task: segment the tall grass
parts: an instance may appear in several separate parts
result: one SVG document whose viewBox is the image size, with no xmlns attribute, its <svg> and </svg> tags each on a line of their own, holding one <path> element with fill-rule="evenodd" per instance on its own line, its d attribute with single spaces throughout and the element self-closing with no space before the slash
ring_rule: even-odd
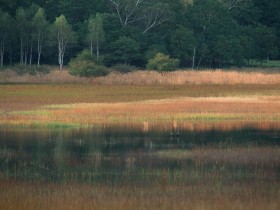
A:
<svg viewBox="0 0 280 210">
<path fill-rule="evenodd" d="M 36 75 L 25 74 L 21 76 L 14 72 L 8 70 L 0 72 L 0 83 L 88 83 L 113 85 L 120 84 L 156 85 L 174 85 L 197 84 L 228 84 L 232 85 L 239 84 L 280 84 L 280 74 L 279 70 L 260 69 L 248 70 L 224 70 L 219 69 L 215 70 L 205 70 L 201 71 L 185 70 L 178 70 L 174 72 L 162 73 L 151 71 L 136 71 L 125 74 L 114 72 L 105 77 L 91 78 L 81 78 L 70 75 L 66 70 L 62 71 L 58 70 L 52 70 L 49 74 L 43 75 L 38 74 Z"/>
</svg>

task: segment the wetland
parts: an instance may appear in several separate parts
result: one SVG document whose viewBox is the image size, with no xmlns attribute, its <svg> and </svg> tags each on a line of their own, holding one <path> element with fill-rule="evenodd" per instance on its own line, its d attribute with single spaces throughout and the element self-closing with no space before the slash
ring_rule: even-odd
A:
<svg viewBox="0 0 280 210">
<path fill-rule="evenodd" d="M 236 85 L 137 86 L 69 85 L 2 85 L 0 95 L 0 209 L 206 209 L 279 209 L 280 203 L 280 110 L 279 85 Z"/>
</svg>

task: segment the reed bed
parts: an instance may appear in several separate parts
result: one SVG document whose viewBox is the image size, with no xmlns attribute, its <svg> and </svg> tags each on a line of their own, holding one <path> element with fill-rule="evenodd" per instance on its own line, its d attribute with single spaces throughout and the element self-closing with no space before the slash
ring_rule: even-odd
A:
<svg viewBox="0 0 280 210">
<path fill-rule="evenodd" d="M 279 73 L 272 73 L 268 74 L 263 72 L 248 72 L 244 71 L 240 72 L 232 70 L 233 71 L 224 71 L 220 69 L 215 70 L 206 70 L 202 71 L 184 70 L 179 70 L 174 72 L 164 73 L 160 73 L 153 71 L 138 71 L 126 74 L 120 74 L 112 73 L 106 77 L 93 79 L 92 82 L 99 84 L 139 84 L 152 85 L 156 84 L 165 85 L 180 85 L 189 84 L 193 85 L 210 84 L 226 84 L 230 85 L 243 84 L 280 84 L 280 77 Z"/>
<path fill-rule="evenodd" d="M 8 70 L 0 72 L 0 83 L 55 83 L 53 84 L 62 83 L 98 84 L 117 85 L 115 84 L 138 85 L 178 85 L 193 84 L 197 85 L 202 84 L 226 84 L 230 85 L 243 84 L 280 84 L 280 78 L 279 69 L 261 69 L 225 70 L 220 69 L 212 70 L 202 70 L 198 71 L 190 70 L 178 70 L 174 72 L 160 73 L 153 71 L 135 71 L 130 73 L 124 74 L 113 72 L 107 76 L 95 78 L 81 78 L 70 75 L 67 70 L 60 70 L 54 69 L 49 74 L 43 75 L 38 74 L 36 75 L 32 75 L 26 74 L 22 76 L 17 75 L 15 72 Z"/>
</svg>

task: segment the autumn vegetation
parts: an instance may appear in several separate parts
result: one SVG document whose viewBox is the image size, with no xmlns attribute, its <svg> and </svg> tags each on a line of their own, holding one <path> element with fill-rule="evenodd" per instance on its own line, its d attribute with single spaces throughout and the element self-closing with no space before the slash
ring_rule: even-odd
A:
<svg viewBox="0 0 280 210">
<path fill-rule="evenodd" d="M 280 91 L 279 16 L 280 4 L 276 1 L 248 0 L 195 0 L 191 1 L 171 0 L 105 0 L 77 1 L 51 0 L 47 1 L 33 0 L 2 0 L 0 7 L 0 134 L 4 136 L 16 131 L 44 130 L 40 136 L 49 135 L 49 131 L 116 128 L 127 128 L 138 131 L 143 139 L 151 131 L 167 134 L 171 142 L 166 148 L 158 149 L 151 144 L 142 150 L 130 151 L 121 158 L 109 155 L 101 157 L 102 149 L 89 157 L 63 159 L 63 155 L 72 153 L 57 144 L 56 139 L 48 139 L 58 148 L 53 148 L 56 158 L 63 163 L 61 168 L 54 166 L 49 167 L 28 156 L 31 150 L 40 153 L 40 145 L 36 148 L 19 146 L 19 153 L 6 142 L 0 142 L 0 209 L 10 210 L 17 209 L 105 209 L 169 209 L 217 210 L 232 209 L 261 209 L 278 210 L 280 205 L 279 177 L 280 157 L 279 143 L 280 117 Z M 253 142 L 237 145 L 232 139 L 215 143 L 215 138 L 202 145 L 188 144 L 182 149 L 175 147 L 181 133 L 196 135 L 196 132 L 220 132 L 241 131 L 265 132 L 270 141 L 267 146 Z M 90 167 L 103 159 L 113 164 L 128 164 L 124 171 L 117 174 Z M 138 161 L 139 168 L 132 170 L 134 161 Z M 150 166 L 141 168 L 147 161 Z M 78 139 L 79 147 L 83 139 Z"/>
</svg>

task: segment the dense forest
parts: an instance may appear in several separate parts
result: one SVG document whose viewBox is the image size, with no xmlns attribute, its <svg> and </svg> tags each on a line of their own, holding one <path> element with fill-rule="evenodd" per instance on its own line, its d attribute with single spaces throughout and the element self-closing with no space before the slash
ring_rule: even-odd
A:
<svg viewBox="0 0 280 210">
<path fill-rule="evenodd" d="M 75 58 L 80 57 L 92 56 L 96 63 L 103 66 L 109 67 L 121 64 L 145 69 L 149 61 L 159 55 L 174 59 L 180 68 L 218 68 L 236 66 L 248 66 L 252 60 L 260 62 L 270 59 L 280 59 L 280 0 L 274 0 L 136 0 L 0 0 L 0 50 L 1 66 L 18 64 L 25 65 L 39 65 L 43 64 L 54 65 L 59 64 L 61 68 Z"/>
</svg>

